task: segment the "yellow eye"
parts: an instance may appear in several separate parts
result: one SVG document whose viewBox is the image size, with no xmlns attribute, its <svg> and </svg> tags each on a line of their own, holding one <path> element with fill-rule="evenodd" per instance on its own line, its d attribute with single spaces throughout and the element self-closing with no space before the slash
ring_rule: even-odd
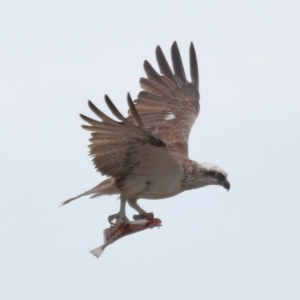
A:
<svg viewBox="0 0 300 300">
<path fill-rule="evenodd" d="M 217 175 L 217 179 L 222 180 L 226 177 L 221 173 L 218 173 Z"/>
</svg>

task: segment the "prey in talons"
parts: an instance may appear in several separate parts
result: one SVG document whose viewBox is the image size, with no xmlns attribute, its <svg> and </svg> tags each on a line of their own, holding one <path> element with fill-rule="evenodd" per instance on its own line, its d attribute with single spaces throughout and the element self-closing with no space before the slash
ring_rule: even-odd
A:
<svg viewBox="0 0 300 300">
<path fill-rule="evenodd" d="M 107 246 L 111 244 L 119 239 L 128 235 L 136 233 L 142 231 L 146 229 L 150 229 L 156 227 L 158 228 L 163 225 L 161 225 L 161 220 L 156 218 L 147 218 L 136 221 L 132 221 L 127 224 L 127 225 L 121 223 L 117 226 L 112 228 L 108 228 L 103 231 L 104 239 L 104 244 L 101 246 L 90 251 L 90 253 L 99 258 Z"/>
</svg>

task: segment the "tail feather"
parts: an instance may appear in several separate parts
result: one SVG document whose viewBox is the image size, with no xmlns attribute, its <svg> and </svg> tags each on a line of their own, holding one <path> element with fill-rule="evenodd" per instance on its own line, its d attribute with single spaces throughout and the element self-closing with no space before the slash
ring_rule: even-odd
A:
<svg viewBox="0 0 300 300">
<path fill-rule="evenodd" d="M 81 197 L 84 196 L 88 195 L 93 194 L 92 190 L 90 190 L 78 195 L 75 197 L 73 197 L 67 200 L 63 201 L 61 205 L 59 206 L 62 206 L 68 204 L 68 203 Z"/>
<path fill-rule="evenodd" d="M 72 201 L 77 199 L 83 196 L 94 194 L 96 194 L 95 195 L 91 197 L 95 197 L 103 195 L 107 195 L 118 194 L 118 190 L 115 185 L 114 179 L 112 178 L 108 178 L 92 189 L 85 192 L 62 202 L 61 206 L 65 205 Z"/>
</svg>

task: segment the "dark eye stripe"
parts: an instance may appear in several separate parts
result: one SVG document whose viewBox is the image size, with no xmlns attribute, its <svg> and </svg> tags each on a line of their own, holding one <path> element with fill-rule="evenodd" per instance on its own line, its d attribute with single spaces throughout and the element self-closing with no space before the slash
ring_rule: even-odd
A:
<svg viewBox="0 0 300 300">
<path fill-rule="evenodd" d="M 225 177 L 222 173 L 218 173 L 217 176 L 217 178 L 221 180 L 225 178 Z"/>
</svg>

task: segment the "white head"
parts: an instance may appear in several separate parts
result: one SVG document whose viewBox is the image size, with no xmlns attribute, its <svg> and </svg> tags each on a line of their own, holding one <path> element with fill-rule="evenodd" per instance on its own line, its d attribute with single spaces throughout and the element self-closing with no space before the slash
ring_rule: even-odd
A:
<svg viewBox="0 0 300 300">
<path fill-rule="evenodd" d="M 230 184 L 227 178 L 227 173 L 222 169 L 216 165 L 211 164 L 207 163 L 197 163 L 200 171 L 202 175 L 199 179 L 204 184 L 201 186 L 212 185 L 219 185 L 223 187 L 228 191 L 230 188 Z"/>
<path fill-rule="evenodd" d="M 227 173 L 219 167 L 215 165 L 207 163 L 201 163 L 193 162 L 193 166 L 188 175 L 186 179 L 185 189 L 189 189 L 200 188 L 209 185 L 219 185 L 223 187 L 228 191 L 230 188 L 230 184 L 227 178 Z"/>
</svg>

